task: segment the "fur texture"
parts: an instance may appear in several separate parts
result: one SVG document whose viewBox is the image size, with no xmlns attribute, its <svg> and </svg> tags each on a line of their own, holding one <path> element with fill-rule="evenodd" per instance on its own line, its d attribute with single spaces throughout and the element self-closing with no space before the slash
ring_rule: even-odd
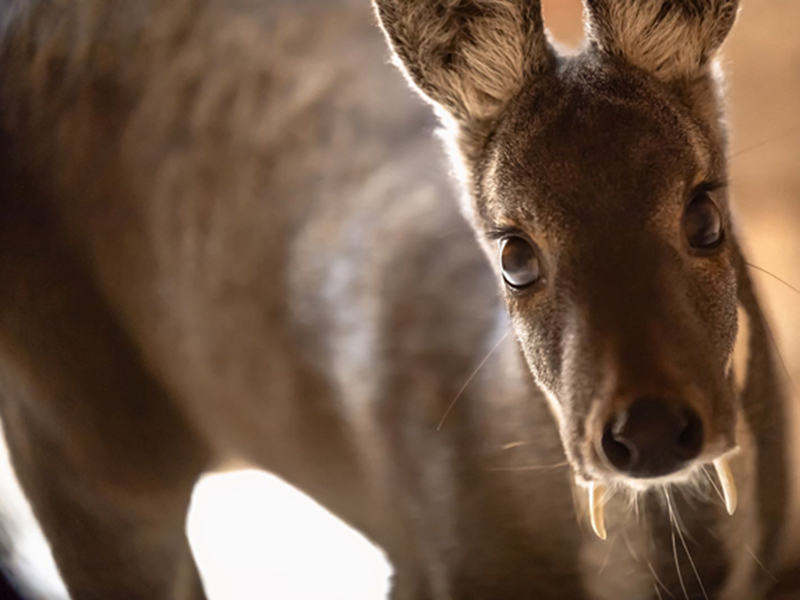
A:
<svg viewBox="0 0 800 600">
<path fill-rule="evenodd" d="M 702 69 L 708 65 L 713 54 L 722 43 L 734 22 L 739 0 L 634 0 L 630 1 L 608 0 L 584 0 L 585 9 L 588 15 L 586 33 L 591 42 L 608 53 L 615 55 L 665 81 L 696 78 Z"/>
<path fill-rule="evenodd" d="M 412 0 L 398 0 L 376 3 L 381 22 L 399 57 L 399 63 L 406 71 L 410 79 L 427 97 L 446 108 L 459 120 L 465 123 L 493 119 L 529 78 L 548 68 L 551 62 L 544 34 L 539 0 L 522 3 L 509 0 L 446 0 L 431 2 L 416 2 Z"/>
<path fill-rule="evenodd" d="M 388 39 L 414 84 L 448 116 L 460 166 L 468 178 L 470 229 L 459 213 L 438 155 L 429 142 L 433 118 L 382 59 L 387 48 L 362 0 L 85 0 L 74 2 L 29 1 L 0 4 L 0 408 L 12 458 L 74 600 L 198 600 L 204 595 L 182 531 L 192 485 L 202 471 L 233 455 L 272 472 L 316 498 L 383 548 L 395 569 L 393 600 L 698 598 L 753 600 L 771 584 L 747 551 L 775 570 L 785 506 L 783 403 L 765 324 L 730 223 L 725 149 L 714 80 L 702 65 L 692 86 L 666 80 L 593 43 L 579 57 L 559 58 L 548 49 L 537 1 L 377 1 Z M 642 393 L 665 394 L 689 403 L 703 419 L 708 443 L 686 476 L 639 491 L 592 453 L 608 412 Z M 692 193 L 707 188 L 730 237 L 703 256 L 688 249 L 681 223 Z M 503 283 L 497 241 L 514 234 L 535 242 L 545 279 L 534 289 L 516 291 Z M 740 485 L 741 509 L 730 518 L 701 469 L 735 440 L 742 449 L 731 461 Z M 609 543 L 596 539 L 572 507 L 585 504 L 576 479 L 613 483 L 608 505 Z M 735 343 L 737 306 L 747 310 L 750 334 L 743 389 L 736 390 L 727 367 Z"/>
</svg>

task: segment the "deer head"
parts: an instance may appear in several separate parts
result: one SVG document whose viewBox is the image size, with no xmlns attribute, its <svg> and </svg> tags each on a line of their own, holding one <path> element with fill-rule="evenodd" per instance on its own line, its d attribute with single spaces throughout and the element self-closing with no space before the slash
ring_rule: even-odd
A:
<svg viewBox="0 0 800 600">
<path fill-rule="evenodd" d="M 466 187 L 463 209 L 498 276 L 515 332 L 534 379 L 551 403 L 567 457 L 578 481 L 589 489 L 596 533 L 605 537 L 598 491 L 611 484 L 638 487 L 687 477 L 699 464 L 715 463 L 726 491 L 728 512 L 735 508 L 735 490 L 724 456 L 736 446 L 735 427 L 738 411 L 730 376 L 731 358 L 737 332 L 736 249 L 727 194 L 726 142 L 720 107 L 719 80 L 712 58 L 734 22 L 737 0 L 585 0 L 587 44 L 576 56 L 559 56 L 547 39 L 538 0 L 374 0 L 378 14 L 397 61 L 411 82 L 442 116 L 449 145 Z"/>
</svg>

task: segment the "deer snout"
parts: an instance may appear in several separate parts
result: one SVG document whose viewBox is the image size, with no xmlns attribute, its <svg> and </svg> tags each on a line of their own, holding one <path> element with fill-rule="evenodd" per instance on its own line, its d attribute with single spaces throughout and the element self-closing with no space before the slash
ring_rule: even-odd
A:
<svg viewBox="0 0 800 600">
<path fill-rule="evenodd" d="M 611 465 L 620 472 L 631 477 L 643 478 L 664 476 L 679 470 L 700 453 L 704 437 L 702 421 L 694 410 L 683 404 L 657 397 L 648 396 L 637 399 L 628 406 L 612 415 L 603 428 L 601 447 Z"/>
</svg>

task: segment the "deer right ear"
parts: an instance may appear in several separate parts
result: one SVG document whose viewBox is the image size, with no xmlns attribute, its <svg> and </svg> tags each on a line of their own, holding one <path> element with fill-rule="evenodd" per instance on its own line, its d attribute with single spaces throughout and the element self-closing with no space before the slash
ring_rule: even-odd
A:
<svg viewBox="0 0 800 600">
<path fill-rule="evenodd" d="M 630 63 L 667 82 L 692 79 L 704 73 L 714 53 L 722 43 L 732 26 L 737 12 L 738 0 L 583 0 L 587 18 L 587 31 L 589 40 L 607 53 L 621 56 Z"/>
<path fill-rule="evenodd" d="M 373 0 L 383 28 L 401 66 L 411 81 L 425 97 L 444 108 L 460 123 L 468 125 L 493 119 L 529 78 L 549 68 L 554 61 L 544 33 L 539 0 Z"/>
</svg>

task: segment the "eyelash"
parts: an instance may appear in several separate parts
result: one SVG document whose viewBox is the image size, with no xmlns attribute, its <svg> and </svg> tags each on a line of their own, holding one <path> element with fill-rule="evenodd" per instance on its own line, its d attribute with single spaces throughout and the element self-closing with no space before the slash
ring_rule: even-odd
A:
<svg viewBox="0 0 800 600">
<path fill-rule="evenodd" d="M 513 227 L 499 227 L 497 228 L 491 228 L 486 231 L 486 236 L 491 240 L 497 241 L 510 236 L 526 237 L 524 233 L 519 228 Z"/>
<path fill-rule="evenodd" d="M 715 180 L 708 180 L 703 182 L 692 188 L 688 197 L 683 205 L 688 206 L 695 197 L 701 193 L 714 194 L 727 187 L 726 182 Z"/>
</svg>

